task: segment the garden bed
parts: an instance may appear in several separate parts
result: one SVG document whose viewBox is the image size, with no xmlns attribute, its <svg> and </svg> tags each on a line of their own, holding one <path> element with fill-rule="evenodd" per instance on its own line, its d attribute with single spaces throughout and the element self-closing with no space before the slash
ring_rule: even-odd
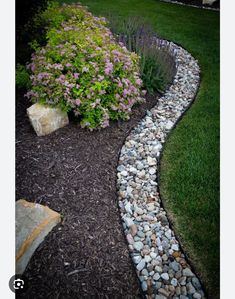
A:
<svg viewBox="0 0 235 299">
<path fill-rule="evenodd" d="M 134 109 L 130 120 L 126 122 L 113 123 L 106 129 L 91 132 L 81 128 L 79 124 L 73 121 L 66 127 L 44 137 L 37 137 L 26 116 L 26 108 L 31 104 L 24 98 L 22 93 L 18 93 L 17 97 L 16 120 L 16 199 L 25 198 L 48 206 L 54 210 L 60 212 L 64 217 L 62 225 L 56 227 L 34 254 L 25 273 L 29 281 L 29 290 L 20 298 L 71 298 L 78 294 L 83 298 L 107 298 L 115 293 L 119 297 L 128 296 L 132 298 L 140 296 L 140 290 L 137 277 L 130 257 L 121 222 L 117 205 L 116 182 L 116 170 L 119 152 L 124 141 L 130 131 L 145 114 L 147 110 L 156 104 L 158 95 L 147 96 L 147 102 Z"/>
</svg>

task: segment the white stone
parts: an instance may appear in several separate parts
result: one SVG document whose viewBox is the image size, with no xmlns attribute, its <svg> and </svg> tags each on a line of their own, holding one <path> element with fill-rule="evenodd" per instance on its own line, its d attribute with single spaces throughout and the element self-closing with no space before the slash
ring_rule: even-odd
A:
<svg viewBox="0 0 235 299">
<path fill-rule="evenodd" d="M 168 273 L 162 273 L 161 276 L 164 280 L 169 280 L 169 276 Z"/>
<path fill-rule="evenodd" d="M 145 266 L 145 260 L 143 259 L 138 263 L 137 267 L 136 265 L 137 270 L 141 271 Z"/>
<path fill-rule="evenodd" d="M 125 206 L 125 208 L 126 212 L 130 214 L 131 216 L 132 214 L 132 208 L 131 210 L 132 206 L 130 202 L 128 202 Z"/>
<path fill-rule="evenodd" d="M 171 246 L 172 250 L 178 251 L 179 249 L 179 248 L 178 244 L 174 244 Z"/>
<path fill-rule="evenodd" d="M 174 277 L 171 281 L 171 286 L 172 284 L 175 288 L 177 285 L 177 279 L 175 278 Z"/>
<path fill-rule="evenodd" d="M 124 221 L 127 227 L 129 227 L 133 225 L 134 225 L 134 223 L 132 219 L 128 217 L 124 217 Z"/>
<path fill-rule="evenodd" d="M 37 103 L 27 109 L 27 114 L 32 125 L 37 135 L 40 136 L 48 135 L 56 130 L 65 126 L 69 123 L 69 121 L 67 113 L 62 111 L 58 108 L 55 108 Z"/>
<path fill-rule="evenodd" d="M 156 159 L 149 156 L 148 155 L 147 160 L 149 166 L 153 166 L 157 164 Z"/>
<path fill-rule="evenodd" d="M 156 281 L 160 279 L 160 275 L 157 273 L 155 273 L 153 277 L 154 281 L 155 279 Z"/>
</svg>

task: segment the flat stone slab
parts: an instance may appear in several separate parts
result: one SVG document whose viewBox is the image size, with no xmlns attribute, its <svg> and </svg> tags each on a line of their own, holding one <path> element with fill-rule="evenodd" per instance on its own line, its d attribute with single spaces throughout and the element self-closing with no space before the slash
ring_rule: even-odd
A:
<svg viewBox="0 0 235 299">
<path fill-rule="evenodd" d="M 67 113 L 62 111 L 58 108 L 55 108 L 43 105 L 36 103 L 27 109 L 27 114 L 32 125 L 37 135 L 40 136 L 48 135 L 56 130 L 65 126 L 69 123 L 69 121 Z"/>
<path fill-rule="evenodd" d="M 16 266 L 16 274 L 22 274 L 24 271 L 30 259 L 34 252 L 47 235 L 53 228 L 53 227 L 59 223 L 61 219 L 60 215 L 56 212 L 45 206 L 35 203 L 28 202 L 22 199 L 16 202 Z"/>
</svg>

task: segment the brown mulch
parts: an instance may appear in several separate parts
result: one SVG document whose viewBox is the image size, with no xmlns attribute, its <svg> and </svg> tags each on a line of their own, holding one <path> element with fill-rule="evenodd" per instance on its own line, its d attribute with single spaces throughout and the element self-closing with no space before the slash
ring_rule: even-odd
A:
<svg viewBox="0 0 235 299">
<path fill-rule="evenodd" d="M 116 169 L 120 150 L 129 132 L 145 114 L 147 109 L 153 107 L 156 103 L 158 95 L 151 96 L 147 95 L 147 102 L 134 109 L 131 119 L 126 122 L 115 122 L 108 128 L 98 131 L 91 132 L 85 129 L 81 129 L 79 124 L 73 120 L 69 125 L 47 136 L 37 137 L 26 116 L 26 108 L 31 105 L 23 97 L 22 93 L 18 92 L 16 106 L 16 199 L 24 199 L 46 205 L 63 215 L 63 222 L 54 228 L 35 252 L 24 274 L 28 279 L 29 288 L 25 294 L 16 297 L 29 299 L 46 298 L 60 299 L 65 298 L 142 298 L 141 289 L 129 253 L 118 209 L 116 189 Z"/>
</svg>

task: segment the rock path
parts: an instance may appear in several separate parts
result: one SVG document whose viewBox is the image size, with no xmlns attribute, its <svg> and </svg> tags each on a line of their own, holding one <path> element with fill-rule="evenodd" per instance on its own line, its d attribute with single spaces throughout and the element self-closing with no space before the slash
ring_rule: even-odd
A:
<svg viewBox="0 0 235 299">
<path fill-rule="evenodd" d="M 169 224 L 166 213 L 161 204 L 161 200 L 158 190 L 158 168 L 161 150 L 168 134 L 175 124 L 192 102 L 196 94 L 199 84 L 199 67 L 197 61 L 185 50 L 172 42 L 164 41 L 158 39 L 155 44 L 162 48 L 167 48 L 175 59 L 177 70 L 173 83 L 163 96 L 159 100 L 156 106 L 154 106 L 132 131 L 125 141 L 120 153 L 117 177 L 118 196 L 121 215 L 130 253 L 138 275 L 143 290 L 146 294 L 146 298 L 163 299 L 167 298 L 182 299 L 190 298 L 201 299 L 205 298 L 200 281 L 190 267 Z"/>
</svg>

